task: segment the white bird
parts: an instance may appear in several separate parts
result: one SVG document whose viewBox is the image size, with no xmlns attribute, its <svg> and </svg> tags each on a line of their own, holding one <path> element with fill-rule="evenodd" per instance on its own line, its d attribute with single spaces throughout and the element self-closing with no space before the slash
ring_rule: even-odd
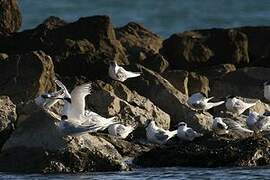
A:
<svg viewBox="0 0 270 180">
<path fill-rule="evenodd" d="M 80 124 L 84 122 L 85 120 L 85 97 L 90 94 L 91 90 L 91 83 L 87 83 L 79 86 L 76 86 L 72 91 L 70 95 L 68 91 L 65 92 L 65 97 L 71 97 L 69 98 L 64 98 L 64 105 L 62 113 L 62 115 L 64 115 L 68 116 L 68 120 L 72 120 L 78 124 Z"/>
<path fill-rule="evenodd" d="M 70 121 L 66 115 L 62 115 L 64 116 L 61 116 L 61 121 L 57 123 L 56 123 L 62 133 L 65 135 L 75 136 L 79 136 L 86 133 L 96 132 L 96 128 L 94 124 L 90 125 L 83 125 L 74 123 L 71 119 Z"/>
<path fill-rule="evenodd" d="M 188 125 L 184 122 L 180 122 L 179 124 L 178 122 L 177 137 L 183 140 L 192 141 L 196 138 L 199 137 L 203 136 L 202 135 L 191 128 L 186 126 Z"/>
<path fill-rule="evenodd" d="M 163 144 L 165 143 L 171 138 L 177 135 L 177 130 L 172 131 L 166 130 L 157 126 L 153 120 L 152 121 L 148 120 L 145 125 L 146 125 L 146 134 L 147 140 L 153 143 L 159 144 Z"/>
<path fill-rule="evenodd" d="M 123 82 L 129 78 L 132 78 L 140 76 L 142 74 L 139 72 L 133 72 L 125 70 L 124 68 L 118 65 L 117 64 L 115 61 L 111 61 L 113 62 L 110 62 L 110 65 L 108 73 L 111 78 L 118 81 Z"/>
<path fill-rule="evenodd" d="M 207 102 L 210 100 L 214 98 L 214 97 L 207 98 L 205 94 L 200 92 L 193 94 L 189 97 L 187 102 L 190 107 L 196 110 L 207 110 L 220 105 L 224 103 L 224 101 L 216 102 Z"/>
<path fill-rule="evenodd" d="M 227 124 L 222 121 L 224 120 L 220 117 L 217 117 L 213 119 L 213 121 L 212 128 L 215 133 L 219 135 L 229 134 L 227 133 L 229 133 Z"/>
<path fill-rule="evenodd" d="M 56 83 L 61 89 L 55 92 L 50 93 L 46 93 L 42 94 L 35 98 L 35 103 L 39 106 L 45 108 L 43 109 L 48 109 L 52 107 L 55 104 L 61 99 L 65 98 L 65 93 L 64 89 L 60 86 L 59 85 L 57 82 L 59 81 L 57 80 L 55 80 Z"/>
<path fill-rule="evenodd" d="M 269 102 L 270 100 L 270 81 L 266 81 L 264 84 L 264 94 L 265 100 L 266 98 Z"/>
<path fill-rule="evenodd" d="M 123 139 L 125 139 L 134 129 L 134 127 L 130 126 L 131 125 L 126 126 L 122 124 L 116 123 L 118 124 L 111 124 L 108 128 L 108 133 L 112 135 L 117 136 Z"/>
<path fill-rule="evenodd" d="M 242 114 L 244 111 L 257 104 L 255 103 L 247 103 L 233 96 L 230 96 L 225 99 L 227 99 L 225 105 L 228 111 L 229 111 L 238 115 Z"/>
<path fill-rule="evenodd" d="M 108 118 L 103 117 L 100 115 L 96 113 L 91 111 L 87 111 L 86 115 L 85 116 L 81 116 L 82 118 L 82 123 L 80 124 L 85 125 L 92 125 L 94 124 L 97 132 L 98 131 L 103 131 L 109 127 L 110 125 L 118 123 L 115 121 L 116 117 L 112 117 Z"/>
<path fill-rule="evenodd" d="M 270 130 L 270 116 L 259 115 L 258 113 L 254 112 L 250 112 L 248 117 L 247 117 L 246 121 L 248 128 L 256 132 L 261 131 Z"/>
</svg>

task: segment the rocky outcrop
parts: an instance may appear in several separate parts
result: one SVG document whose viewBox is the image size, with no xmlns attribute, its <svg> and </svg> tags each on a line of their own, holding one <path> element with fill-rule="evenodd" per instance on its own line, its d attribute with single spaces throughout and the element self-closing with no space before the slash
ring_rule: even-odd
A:
<svg viewBox="0 0 270 180">
<path fill-rule="evenodd" d="M 7 0 L 1 0 L 0 3 L 0 35 L 1 33 L 3 34 L 15 32 L 19 30 L 21 26 L 22 20 L 22 19 L 19 7 L 17 0 L 11 0 L 5 1 Z"/>
<path fill-rule="evenodd" d="M 26 101 L 34 98 L 37 94 L 47 92 L 51 90 L 55 87 L 53 80 L 55 76 L 54 71 L 54 66 L 52 61 L 50 57 L 41 51 L 34 51 L 36 52 L 31 52 L 24 54 L 14 55 L 9 57 L 8 60 L 0 61 L 1 76 L 0 83 L 1 85 L 0 90 L 0 94 L 10 96 L 10 97 L 14 103 L 18 103 L 22 101 Z"/>
<path fill-rule="evenodd" d="M 114 146 L 104 139 L 100 137 L 87 134 L 71 139 L 67 136 L 64 136 L 58 128 L 56 124 L 58 120 L 49 115 L 38 108 L 34 111 L 14 132 L 4 145 L 0 157 L 0 167 L 1 171 L 11 171 L 34 172 L 73 172 L 96 171 L 128 170 L 128 166 L 122 161 L 122 157 L 114 147 Z"/>
<path fill-rule="evenodd" d="M 258 139 L 251 138 L 239 140 L 230 141 L 221 139 L 211 138 L 200 138 L 195 141 L 191 142 L 178 142 L 178 143 L 163 147 L 158 147 L 149 151 L 138 157 L 135 161 L 137 165 L 144 167 L 165 167 L 180 166 L 203 167 L 223 167 L 242 166 L 246 167 L 266 165 L 270 163 L 269 144 L 269 140 L 264 138 Z"/>
<path fill-rule="evenodd" d="M 238 30 L 234 29 L 210 29 L 206 30 L 200 30 L 192 31 L 176 34 L 174 34 L 163 42 L 163 46 L 160 52 L 169 62 L 172 69 L 192 69 L 205 66 L 222 64 L 226 63 L 230 63 L 243 66 L 249 63 L 248 48 L 248 39 L 246 35 Z M 221 43 L 215 43 L 217 42 L 223 42 Z"/>
</svg>

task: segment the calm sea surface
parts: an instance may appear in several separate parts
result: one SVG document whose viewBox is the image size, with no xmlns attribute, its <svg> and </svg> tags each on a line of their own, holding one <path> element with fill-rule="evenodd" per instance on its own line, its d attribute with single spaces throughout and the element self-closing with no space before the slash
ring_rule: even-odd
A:
<svg viewBox="0 0 270 180">
<path fill-rule="evenodd" d="M 109 15 L 112 19 L 114 26 L 122 26 L 131 21 L 135 21 L 143 24 L 148 28 L 165 38 L 175 32 L 181 32 L 187 30 L 202 28 L 223 27 L 248 26 L 265 25 L 270 25 L 270 0 L 176 0 L 41 0 L 19 0 L 23 16 L 23 25 L 22 29 L 32 28 L 36 26 L 49 16 L 57 16 L 68 21 L 73 21 L 82 16 L 88 16 L 100 14 L 104 14 Z M 27 175 L 19 174 L 10 174 L 0 173 L 0 179 L 95 179 L 270 179 L 270 168 L 267 167 L 263 168 L 254 168 L 250 169 L 236 168 L 199 169 L 197 168 L 166 168 L 144 169 L 138 169 L 130 172 L 94 173 L 71 175 L 49 175 L 31 174 Z"/>
</svg>

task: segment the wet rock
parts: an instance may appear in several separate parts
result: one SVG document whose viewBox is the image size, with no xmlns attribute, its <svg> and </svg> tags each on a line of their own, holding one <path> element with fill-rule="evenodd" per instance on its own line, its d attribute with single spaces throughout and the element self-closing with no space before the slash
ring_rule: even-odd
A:
<svg viewBox="0 0 270 180">
<path fill-rule="evenodd" d="M 7 140 L 14 129 L 14 124 L 16 123 L 17 117 L 16 111 L 16 107 L 10 99 L 9 97 L 5 96 L 0 96 L 0 147 L 2 147 L 2 146 L 6 140 Z"/>
<path fill-rule="evenodd" d="M 258 139 L 250 138 L 230 141 L 222 139 L 210 138 L 203 137 L 191 142 L 180 142 L 173 144 L 169 146 L 159 147 L 153 149 L 145 153 L 136 159 L 136 164 L 143 167 L 165 167 L 180 166 L 203 167 L 226 167 L 239 166 L 246 167 L 267 165 L 270 163 L 269 144 L 269 140 L 264 138 Z"/>
<path fill-rule="evenodd" d="M 24 54 L 10 56 L 8 60 L 4 61 L 0 61 L 1 77 L 0 83 L 1 85 L 0 90 L 0 94 L 9 95 L 12 101 L 16 104 L 22 101 L 26 101 L 30 99 L 34 99 L 37 94 L 47 92 L 55 88 L 53 80 L 54 78 L 54 67 L 51 58 L 41 51 L 34 51 L 36 52 L 31 52 Z"/>
<path fill-rule="evenodd" d="M 0 3 L 0 33 L 10 33 L 18 31 L 20 29 L 22 21 L 21 12 L 20 14 L 19 6 L 17 0 L 1 0 Z"/>
<path fill-rule="evenodd" d="M 170 116 L 159 108 L 148 99 L 144 97 L 139 95 L 137 92 L 129 90 L 124 84 L 115 81 L 110 84 L 105 83 L 101 81 L 97 81 L 97 89 L 91 94 L 87 100 L 88 104 L 94 111 L 101 115 L 106 117 L 117 116 L 120 122 L 126 125 L 130 125 L 138 127 L 142 127 L 147 119 L 153 120 L 161 127 L 168 129 L 170 126 Z M 143 131 L 138 134 L 141 135 L 144 133 L 144 129 Z"/>
<path fill-rule="evenodd" d="M 126 25 L 120 28 L 116 28 L 116 36 L 117 38 L 121 43 L 124 47 L 127 55 L 128 55 L 131 62 L 138 62 L 140 54 L 140 53 L 144 53 L 150 50 L 153 50 L 154 52 L 158 52 L 162 45 L 162 41 L 160 37 L 147 29 L 141 25 L 134 22 L 131 22 Z"/>
<path fill-rule="evenodd" d="M 246 35 L 238 30 L 232 29 L 209 29 L 207 30 L 199 30 L 186 32 L 173 35 L 167 39 L 163 41 L 163 46 L 160 50 L 160 52 L 169 62 L 172 69 L 192 69 L 212 65 L 216 65 L 220 64 L 229 63 L 242 66 L 249 63 L 248 48 L 248 39 Z M 216 43 L 221 42 L 223 43 Z"/>
<path fill-rule="evenodd" d="M 57 120 L 45 112 L 37 108 L 14 132 L 4 145 L 0 157 L 0 167 L 1 171 L 22 172 L 74 172 L 97 171 L 104 171 L 127 170 L 128 166 L 122 161 L 122 157 L 114 147 L 114 146 L 104 139 L 99 137 L 88 134 L 82 135 L 73 139 L 68 136 L 63 136 L 56 125 Z"/>
</svg>

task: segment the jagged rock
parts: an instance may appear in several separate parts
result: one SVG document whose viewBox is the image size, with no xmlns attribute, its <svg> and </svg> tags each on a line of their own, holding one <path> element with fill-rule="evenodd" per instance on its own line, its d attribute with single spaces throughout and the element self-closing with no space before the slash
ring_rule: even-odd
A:
<svg viewBox="0 0 270 180">
<path fill-rule="evenodd" d="M 19 6 L 17 0 L 0 0 L 0 33 L 10 33 L 18 31 L 20 29 L 22 21 L 21 12 L 20 14 Z"/>
<path fill-rule="evenodd" d="M 71 139 L 67 136 L 63 136 L 55 124 L 58 120 L 41 110 L 37 108 L 37 110 L 30 116 L 16 129 L 8 140 L 4 145 L 0 157 L 0 167 L 1 171 L 38 172 L 73 172 L 96 171 L 104 171 L 127 170 L 128 166 L 122 161 L 122 157 L 114 147 L 114 146 L 104 139 L 100 137 L 87 134 Z"/>
<path fill-rule="evenodd" d="M 208 78 L 202 75 L 198 74 L 194 72 L 190 72 L 188 75 L 188 91 L 189 95 L 191 95 L 198 92 L 202 92 L 206 94 L 207 96 L 209 91 L 210 91 Z"/>
<path fill-rule="evenodd" d="M 221 167 L 228 166 L 226 167 L 239 166 L 245 167 L 256 166 L 269 165 L 270 161 L 269 146 L 269 140 L 262 138 L 258 139 L 250 138 L 231 141 L 227 140 L 221 139 L 203 137 L 191 142 L 180 142 L 170 145 L 171 146 L 158 147 L 151 150 L 138 157 L 135 161 L 137 165 L 144 167 L 165 167 L 180 166 L 203 167 Z"/>
<path fill-rule="evenodd" d="M 7 95 L 11 98 L 14 103 L 16 104 L 20 102 L 35 98 L 37 94 L 50 91 L 55 87 L 53 80 L 55 75 L 54 74 L 54 67 L 51 58 L 41 51 L 37 51 L 33 52 L 27 53 L 26 54 L 10 56 L 8 60 L 0 61 L 1 76 L 0 83 L 1 85 L 0 90 L 0 94 Z"/>
<path fill-rule="evenodd" d="M 16 107 L 10 99 L 9 97 L 5 96 L 0 96 L 0 147 L 2 147 L 2 146 L 6 140 L 7 140 L 14 129 L 14 125 L 17 119 L 16 108 Z"/>
<path fill-rule="evenodd" d="M 208 29 L 206 30 L 199 30 L 186 32 L 173 35 L 167 39 L 163 41 L 163 46 L 160 50 L 160 53 L 169 61 L 171 68 L 176 69 L 192 69 L 205 66 L 222 64 L 227 63 L 231 63 L 237 65 L 245 65 L 249 63 L 248 48 L 248 39 L 246 35 L 238 30 L 234 29 Z M 221 42 L 223 43 L 216 43 Z"/>
<path fill-rule="evenodd" d="M 269 75 L 270 77 L 270 72 L 269 68 L 257 67 L 245 67 L 247 68 L 242 68 L 227 74 L 222 78 L 218 80 L 213 81 L 210 83 L 211 95 L 219 97 L 225 97 L 228 95 L 232 95 L 244 97 L 264 100 L 263 91 L 263 83 L 268 80 Z"/>
<path fill-rule="evenodd" d="M 154 52 L 158 52 L 162 45 L 162 41 L 160 37 L 147 29 L 141 25 L 134 22 L 131 22 L 126 25 L 120 28 L 116 28 L 116 36 L 117 38 L 121 43 L 124 47 L 129 58 L 132 62 L 138 62 L 141 51 L 142 52 L 144 53 L 150 50 L 153 50 Z"/>
<path fill-rule="evenodd" d="M 149 119 L 153 120 L 161 127 L 168 129 L 170 126 L 170 116 L 157 107 L 148 99 L 140 95 L 134 91 L 129 90 L 125 85 L 119 82 L 112 82 L 111 85 L 105 83 L 101 81 L 97 81 L 97 88 L 89 97 L 87 102 L 90 107 L 97 113 L 106 117 L 117 116 L 120 122 L 130 125 L 135 125 L 138 127 L 143 126 L 146 120 Z M 141 131 L 140 135 L 144 134 Z"/>
</svg>

